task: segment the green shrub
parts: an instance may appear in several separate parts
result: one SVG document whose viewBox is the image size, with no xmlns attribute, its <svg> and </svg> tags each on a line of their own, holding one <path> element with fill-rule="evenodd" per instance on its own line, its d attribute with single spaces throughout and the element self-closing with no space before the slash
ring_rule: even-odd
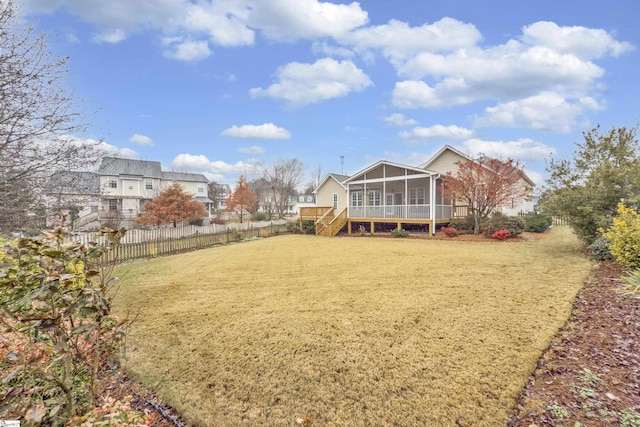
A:
<svg viewBox="0 0 640 427">
<path fill-rule="evenodd" d="M 589 251 L 592 257 L 598 261 L 613 260 L 614 258 L 609 249 L 608 246 L 611 242 L 605 237 L 601 236 L 595 240 L 592 244 L 588 246 Z"/>
<path fill-rule="evenodd" d="M 640 214 L 621 203 L 618 203 L 617 215 L 613 220 L 613 224 L 609 230 L 603 233 L 604 237 L 608 238 L 610 242 L 607 246 L 615 259 L 622 265 L 628 268 L 640 268 Z"/>
<path fill-rule="evenodd" d="M 497 231 L 504 230 L 508 230 L 509 234 L 509 237 L 514 237 L 522 234 L 525 228 L 525 222 L 519 217 L 507 216 L 501 213 L 497 212 L 480 224 L 480 231 L 487 237 L 492 237 Z"/>
<path fill-rule="evenodd" d="M 541 233 L 549 229 L 552 223 L 552 218 L 546 216 L 538 215 L 528 216 L 523 217 L 525 225 L 525 231 L 532 232 Z"/>
<path fill-rule="evenodd" d="M 256 221 L 265 221 L 269 219 L 269 217 L 267 213 L 262 211 L 258 211 L 253 214 L 253 220 Z"/>
<path fill-rule="evenodd" d="M 316 229 L 315 222 L 312 220 L 304 220 L 306 221 L 302 221 L 302 231 L 306 234 L 314 234 L 316 233 Z"/>
<path fill-rule="evenodd" d="M 189 221 L 189 225 L 202 226 L 203 224 L 203 220 L 202 218 L 198 218 Z"/>
<path fill-rule="evenodd" d="M 401 229 L 395 228 L 397 229 L 394 229 L 390 232 L 396 237 L 402 237 L 400 238 L 406 237 L 409 235 L 408 231 L 404 230 L 406 229 Z"/>
<path fill-rule="evenodd" d="M 450 228 L 454 228 L 457 232 L 461 234 L 468 233 L 473 233 L 474 229 L 474 221 L 472 216 L 468 216 L 464 218 L 458 218 L 452 219 L 448 226 Z"/>
</svg>

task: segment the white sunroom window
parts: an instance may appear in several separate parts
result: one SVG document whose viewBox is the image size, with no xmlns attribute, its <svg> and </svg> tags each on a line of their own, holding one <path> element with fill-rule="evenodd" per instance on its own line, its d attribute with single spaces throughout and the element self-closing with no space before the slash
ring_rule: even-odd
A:
<svg viewBox="0 0 640 427">
<path fill-rule="evenodd" d="M 409 190 L 409 204 L 414 205 L 425 204 L 425 191 L 424 187 L 421 187 L 417 188 L 413 188 Z"/>
<path fill-rule="evenodd" d="M 351 206 L 356 207 L 362 207 L 363 205 L 363 197 L 362 192 L 358 191 L 356 192 L 352 192 L 351 195 Z"/>
<path fill-rule="evenodd" d="M 381 204 L 381 195 L 379 190 L 371 190 L 369 193 L 369 206 L 380 206 Z"/>
</svg>

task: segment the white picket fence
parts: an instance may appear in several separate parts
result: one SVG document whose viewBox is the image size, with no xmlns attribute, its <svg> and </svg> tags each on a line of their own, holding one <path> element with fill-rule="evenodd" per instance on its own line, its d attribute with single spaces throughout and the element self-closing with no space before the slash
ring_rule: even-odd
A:
<svg viewBox="0 0 640 427">
<path fill-rule="evenodd" d="M 268 221 L 251 222 L 220 224 L 214 224 L 203 226 L 188 225 L 173 227 L 165 227 L 154 229 L 131 229 L 126 231 L 125 235 L 120 243 L 125 244 L 147 242 L 170 239 L 177 239 L 197 235 L 203 235 L 223 233 L 229 230 L 234 230 L 238 231 L 263 228 L 274 226 L 281 226 L 287 223 L 285 219 L 278 219 L 280 220 Z M 81 233 L 73 233 L 65 239 L 69 242 L 75 242 L 83 244 L 96 240 L 97 232 L 85 232 Z"/>
</svg>

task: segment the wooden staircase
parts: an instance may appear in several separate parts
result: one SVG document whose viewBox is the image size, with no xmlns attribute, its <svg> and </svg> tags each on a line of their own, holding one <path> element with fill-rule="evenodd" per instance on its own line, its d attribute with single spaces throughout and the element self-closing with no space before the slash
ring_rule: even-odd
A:
<svg viewBox="0 0 640 427">
<path fill-rule="evenodd" d="M 331 237 L 336 235 L 344 226 L 347 222 L 347 210 L 346 208 L 341 212 L 337 215 L 335 215 L 335 210 L 336 209 L 332 208 L 323 215 L 316 221 L 316 235 L 327 236 Z"/>
</svg>

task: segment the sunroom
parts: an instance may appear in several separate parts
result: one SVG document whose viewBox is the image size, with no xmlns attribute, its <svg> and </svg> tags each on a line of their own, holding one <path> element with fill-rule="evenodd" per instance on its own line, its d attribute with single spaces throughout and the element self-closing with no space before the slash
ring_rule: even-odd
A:
<svg viewBox="0 0 640 427">
<path fill-rule="evenodd" d="M 430 231 L 434 231 L 436 222 L 449 221 L 452 217 L 452 203 L 445 199 L 442 189 L 442 179 L 438 173 L 414 167 L 397 164 L 386 161 L 380 161 L 348 178 L 344 183 L 347 188 L 348 207 L 347 216 L 350 222 L 370 222 L 372 229 L 375 222 L 396 222 L 399 226 L 403 223 L 414 223 L 431 224 Z"/>
</svg>

